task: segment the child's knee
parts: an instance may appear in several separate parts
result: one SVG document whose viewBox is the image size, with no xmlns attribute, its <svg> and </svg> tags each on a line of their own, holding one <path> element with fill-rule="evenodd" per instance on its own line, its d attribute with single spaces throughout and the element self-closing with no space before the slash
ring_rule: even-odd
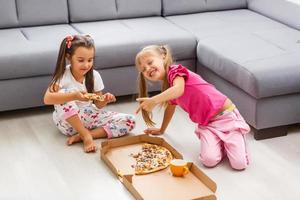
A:
<svg viewBox="0 0 300 200">
<path fill-rule="evenodd" d="M 206 154 L 200 154 L 199 158 L 203 165 L 205 165 L 207 167 L 214 167 L 221 161 L 222 157 L 220 155 Z"/>
<path fill-rule="evenodd" d="M 65 112 L 63 116 L 64 120 L 68 121 L 70 118 L 76 115 L 79 117 L 78 115 L 79 111 L 79 110 L 74 109 L 72 110 L 71 110 L 67 112 Z"/>
<path fill-rule="evenodd" d="M 108 134 L 108 138 L 112 138 L 119 137 L 126 135 L 135 127 L 136 121 L 135 123 L 135 118 L 133 115 L 127 114 L 118 114 L 115 118 L 114 122 L 110 124 L 106 130 L 107 130 Z"/>
<path fill-rule="evenodd" d="M 127 115 L 126 126 L 128 127 L 129 131 L 130 131 L 135 128 L 136 122 L 135 116 L 129 114 Z"/>
<path fill-rule="evenodd" d="M 75 102 L 68 102 L 64 104 L 61 104 L 55 105 L 55 109 L 56 111 L 54 112 L 57 112 L 57 116 L 59 116 L 64 120 L 65 120 L 77 114 L 79 114 L 79 110 L 80 111 L 78 107 Z"/>
<path fill-rule="evenodd" d="M 109 139 L 114 138 L 116 138 L 124 136 L 128 134 L 129 132 L 127 128 L 123 128 L 121 127 L 119 128 L 115 126 L 110 126 L 109 128 L 105 128 L 106 132 L 107 132 L 107 136 Z"/>
<path fill-rule="evenodd" d="M 135 128 L 136 121 L 135 120 L 135 116 L 128 114 L 121 114 L 119 115 L 120 119 L 120 126 L 124 126 L 124 128 L 125 128 L 129 131 L 130 131 Z M 121 125 L 122 124 L 124 125 Z"/>
<path fill-rule="evenodd" d="M 233 169 L 238 170 L 242 170 L 246 169 L 249 164 L 248 160 L 246 159 L 241 159 L 237 160 L 230 160 L 230 164 Z"/>
</svg>

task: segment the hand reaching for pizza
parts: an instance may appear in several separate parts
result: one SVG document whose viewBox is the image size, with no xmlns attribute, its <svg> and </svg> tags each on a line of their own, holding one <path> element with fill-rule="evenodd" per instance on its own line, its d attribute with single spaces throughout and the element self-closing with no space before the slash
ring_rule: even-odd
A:
<svg viewBox="0 0 300 200">
<path fill-rule="evenodd" d="M 162 135 L 164 132 L 161 131 L 161 129 L 153 127 L 149 128 L 148 128 L 143 131 L 147 134 L 156 135 Z"/>
</svg>

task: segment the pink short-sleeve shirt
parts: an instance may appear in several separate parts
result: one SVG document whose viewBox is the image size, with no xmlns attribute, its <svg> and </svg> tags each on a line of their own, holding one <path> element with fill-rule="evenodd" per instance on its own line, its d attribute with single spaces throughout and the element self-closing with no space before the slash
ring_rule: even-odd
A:
<svg viewBox="0 0 300 200">
<path fill-rule="evenodd" d="M 212 85 L 203 80 L 202 77 L 195 73 L 194 73 L 181 65 L 171 65 L 168 70 L 168 74 L 167 75 L 170 86 L 173 86 L 173 81 L 177 76 L 184 77 L 185 81 L 185 87 L 183 95 L 178 98 L 169 101 L 170 104 L 174 105 L 178 105 L 189 114 L 190 119 L 194 122 L 205 126 L 209 123 L 210 119 L 214 116 L 220 111 L 224 104 L 227 98 L 225 95 L 220 92 Z"/>
</svg>

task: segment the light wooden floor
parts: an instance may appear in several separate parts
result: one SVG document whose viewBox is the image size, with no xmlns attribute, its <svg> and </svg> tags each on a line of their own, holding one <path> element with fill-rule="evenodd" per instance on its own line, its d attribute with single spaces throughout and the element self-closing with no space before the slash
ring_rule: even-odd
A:
<svg viewBox="0 0 300 200">
<path fill-rule="evenodd" d="M 100 159 L 99 152 L 92 154 L 83 153 L 81 143 L 70 147 L 64 144 L 66 138 L 58 132 L 52 121 L 51 109 L 34 109 L 0 113 L 0 200 L 59 199 L 85 200 L 116 199 L 134 199 L 131 195 L 115 177 Z M 288 136 L 259 141 L 254 140 L 251 133 L 247 137 L 251 160 L 251 165 L 245 171 L 239 172 L 231 169 L 227 160 L 211 170 L 203 167 L 197 158 L 198 156 L 200 143 L 193 132 L 195 125 L 189 121 L 187 114 L 178 108 L 164 138 L 170 143 L 190 161 L 195 163 L 218 184 L 217 197 L 221 200 L 300 200 L 300 126 L 293 126 L 289 132 Z M 105 109 L 134 114 L 137 104 L 126 98 L 115 104 L 109 106 Z M 140 134 L 144 128 L 141 116 L 137 116 L 137 126 L 133 133 Z M 162 117 L 162 111 L 156 110 L 155 114 L 157 123 Z M 96 140 L 97 144 L 104 140 Z"/>
</svg>

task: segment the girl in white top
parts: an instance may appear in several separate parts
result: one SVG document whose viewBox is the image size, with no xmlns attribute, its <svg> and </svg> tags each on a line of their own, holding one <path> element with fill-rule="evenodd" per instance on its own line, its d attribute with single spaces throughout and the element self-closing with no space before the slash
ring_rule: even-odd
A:
<svg viewBox="0 0 300 200">
<path fill-rule="evenodd" d="M 48 105 L 54 105 L 53 119 L 56 125 L 61 132 L 69 137 L 66 142 L 69 145 L 83 140 L 84 152 L 96 152 L 96 147 L 92 138 L 104 138 L 102 137 L 112 138 L 122 136 L 126 134 L 134 128 L 135 124 L 134 116 L 131 115 L 101 110 L 108 104 L 116 101 L 115 95 L 109 93 L 101 94 L 104 87 L 103 82 L 99 73 L 93 69 L 93 64 L 95 52 L 94 42 L 90 36 L 75 35 L 73 36 L 67 36 L 62 42 L 60 48 L 55 71 L 51 82 L 44 96 L 44 103 Z M 88 92 L 103 96 L 103 101 L 95 101 L 91 102 L 84 94 Z M 66 66 L 66 60 L 71 64 Z"/>
</svg>

